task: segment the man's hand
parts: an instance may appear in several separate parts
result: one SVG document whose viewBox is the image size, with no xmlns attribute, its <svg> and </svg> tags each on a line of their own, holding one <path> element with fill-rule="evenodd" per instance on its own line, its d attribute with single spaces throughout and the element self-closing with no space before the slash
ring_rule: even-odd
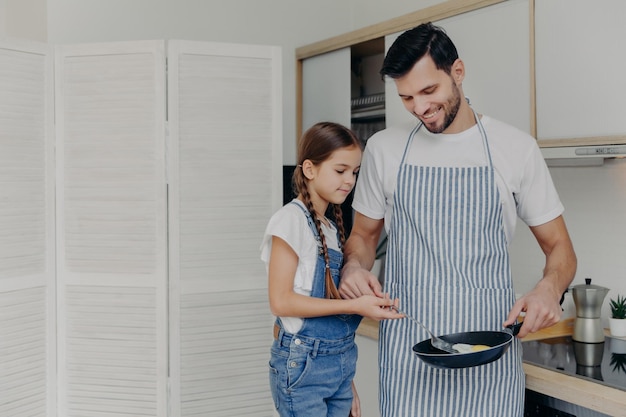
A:
<svg viewBox="0 0 626 417">
<path fill-rule="evenodd" d="M 345 299 L 357 298 L 363 295 L 375 295 L 379 297 L 383 297 L 382 288 L 377 277 L 370 272 L 367 268 L 371 268 L 375 260 L 376 247 L 384 224 L 384 219 L 371 219 L 356 211 L 353 227 L 350 236 L 345 245 L 344 250 L 344 266 L 341 273 L 341 279 L 339 289 L 340 295 Z"/>
<path fill-rule="evenodd" d="M 522 338 L 528 334 L 556 324 L 560 320 L 562 312 L 560 304 L 560 300 L 563 293 L 572 281 L 575 274 L 577 263 L 576 256 L 563 218 L 560 216 L 555 219 L 539 226 L 535 226 L 530 228 L 546 257 L 546 263 L 543 273 L 543 277 L 537 284 L 534 289 L 519 299 L 513 306 L 504 325 L 513 324 L 521 312 L 526 312 L 523 325 L 520 330 L 518 337 Z"/>
<path fill-rule="evenodd" d="M 340 295 L 345 299 L 357 298 L 363 295 L 374 295 L 378 297 L 384 297 L 381 285 L 376 276 L 369 271 L 363 268 L 357 263 L 352 264 L 348 263 L 342 268 L 342 277 L 340 282 L 339 291 Z"/>
<path fill-rule="evenodd" d="M 539 285 L 516 301 L 503 325 L 506 326 L 514 323 L 521 312 L 525 312 L 524 323 L 517 337 L 522 338 L 531 333 L 536 332 L 544 328 L 557 324 L 561 318 L 562 310 L 559 303 L 560 295 L 555 299 L 555 295 L 552 292 L 542 289 Z"/>
</svg>

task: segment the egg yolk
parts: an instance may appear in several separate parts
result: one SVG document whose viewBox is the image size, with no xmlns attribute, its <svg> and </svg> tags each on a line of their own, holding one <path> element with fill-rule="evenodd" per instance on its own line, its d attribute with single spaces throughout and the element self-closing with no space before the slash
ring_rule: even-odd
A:
<svg viewBox="0 0 626 417">
<path fill-rule="evenodd" d="M 490 346 L 484 345 L 472 345 L 471 349 L 474 353 L 475 352 L 486 350 L 490 348 Z"/>
</svg>

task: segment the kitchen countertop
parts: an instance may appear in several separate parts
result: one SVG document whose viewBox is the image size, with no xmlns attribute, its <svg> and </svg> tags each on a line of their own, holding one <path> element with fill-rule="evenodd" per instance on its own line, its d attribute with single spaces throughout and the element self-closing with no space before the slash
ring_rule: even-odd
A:
<svg viewBox="0 0 626 417">
<path fill-rule="evenodd" d="M 590 380 L 576 377 L 524 362 L 524 370 L 526 374 L 526 388 L 567 402 L 575 404 L 609 415 L 626 417 L 626 391 L 599 384 Z M 522 341 L 538 340 L 562 336 L 568 336 L 572 334 L 574 318 L 569 318 L 562 321 L 553 326 L 527 336 Z M 377 340 L 378 336 L 378 321 L 364 318 L 358 329 L 357 334 Z"/>
</svg>

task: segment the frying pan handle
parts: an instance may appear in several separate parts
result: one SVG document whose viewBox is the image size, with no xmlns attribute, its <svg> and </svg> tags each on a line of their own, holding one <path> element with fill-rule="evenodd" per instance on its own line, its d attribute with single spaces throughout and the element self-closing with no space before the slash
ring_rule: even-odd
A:
<svg viewBox="0 0 626 417">
<path fill-rule="evenodd" d="M 516 336 L 519 332 L 523 324 L 523 322 L 520 322 L 518 323 L 506 326 L 506 330 L 514 336 Z"/>
<path fill-rule="evenodd" d="M 568 293 L 568 289 L 564 289 L 566 290 L 563 292 L 561 297 L 560 300 L 559 304 L 562 306 L 563 303 L 565 298 L 565 294 Z M 564 310 L 561 306 L 561 310 L 564 311 Z"/>
</svg>

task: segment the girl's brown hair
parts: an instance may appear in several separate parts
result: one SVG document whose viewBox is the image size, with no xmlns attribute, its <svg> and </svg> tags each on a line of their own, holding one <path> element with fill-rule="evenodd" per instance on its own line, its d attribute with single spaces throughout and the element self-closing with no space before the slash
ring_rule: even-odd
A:
<svg viewBox="0 0 626 417">
<path fill-rule="evenodd" d="M 305 160 L 310 160 L 314 165 L 318 165 L 330 157 L 335 150 L 355 146 L 363 150 L 363 144 L 351 130 L 342 125 L 331 122 L 321 122 L 314 125 L 305 131 L 298 144 L 297 167 L 293 173 L 292 184 L 295 195 L 301 195 L 304 203 L 311 214 L 321 240 L 324 259 L 326 264 L 325 277 L 326 298 L 337 299 L 341 298 L 330 273 L 328 250 L 325 237 L 321 228 L 321 221 L 315 212 L 307 186 L 308 181 L 302 170 L 302 165 Z M 337 204 L 329 204 L 329 211 L 332 205 L 333 214 L 340 236 L 340 249 L 344 245 L 346 240 L 341 205 Z M 321 217 L 326 213 L 318 213 Z"/>
</svg>

